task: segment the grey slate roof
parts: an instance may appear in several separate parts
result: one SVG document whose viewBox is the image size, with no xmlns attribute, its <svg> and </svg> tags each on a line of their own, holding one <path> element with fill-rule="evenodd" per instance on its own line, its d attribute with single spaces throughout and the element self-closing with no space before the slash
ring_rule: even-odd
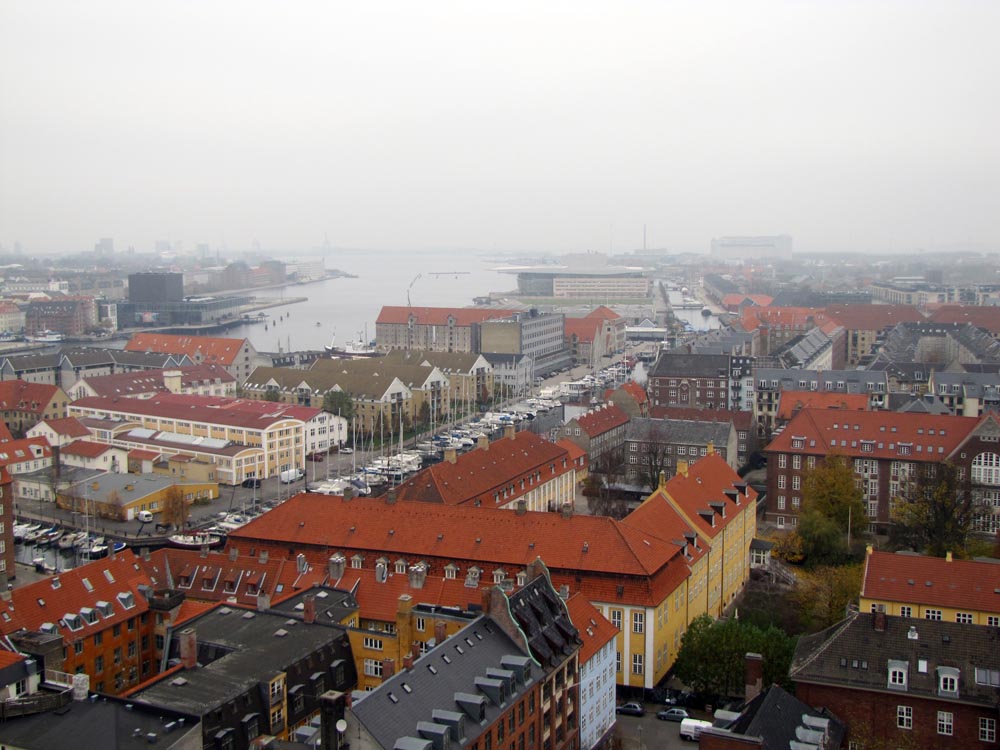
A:
<svg viewBox="0 0 1000 750">
<path fill-rule="evenodd" d="M 832 347 L 832 339 L 821 329 L 817 327 L 804 334 L 800 335 L 789 341 L 783 346 L 773 353 L 786 367 L 807 367 L 814 362 L 819 355 Z"/>
<path fill-rule="evenodd" d="M 175 746 L 192 747 L 190 733 L 194 733 L 194 746 L 201 747 L 201 733 L 197 716 L 135 706 L 129 711 L 125 706 L 128 701 L 102 697 L 94 701 L 72 702 L 63 709 L 7 720 L 0 724 L 0 744 L 25 750 L 81 750 L 85 748 L 116 748 L 120 750 L 140 750 L 154 747 L 166 750 Z M 149 734 L 156 734 L 155 745 L 148 738 Z M 176 722 L 167 730 L 169 722 Z"/>
<path fill-rule="evenodd" d="M 854 612 L 841 622 L 817 634 L 801 637 L 797 645 L 790 670 L 790 677 L 795 682 L 808 682 L 881 692 L 898 692 L 905 695 L 943 700 L 937 693 L 939 667 L 956 668 L 960 671 L 958 700 L 966 704 L 996 707 L 998 688 L 977 684 L 975 669 L 1000 670 L 1000 629 L 946 622 L 886 616 L 884 632 L 874 628 L 876 614 Z M 906 690 L 888 689 L 889 660 L 908 665 Z M 926 671 L 919 671 L 919 660 L 926 660 Z"/>
<path fill-rule="evenodd" d="M 729 371 L 730 359 L 728 355 L 707 354 L 685 354 L 669 352 L 663 352 L 649 372 L 649 377 L 706 377 L 711 378 L 728 377 Z"/>
<path fill-rule="evenodd" d="M 393 748 L 400 737 L 420 738 L 420 725 L 462 715 L 466 717 L 463 745 L 473 743 L 485 727 L 489 725 L 540 678 L 541 672 L 519 646 L 496 624 L 487 617 L 480 617 L 415 661 L 412 670 L 401 670 L 374 691 L 357 695 L 351 708 L 353 716 L 383 748 Z M 490 670 L 502 670 L 514 661 L 530 665 L 530 677 L 525 684 L 515 680 L 515 694 L 502 707 L 490 699 L 488 693 L 477 685 L 477 678 L 488 678 Z M 485 702 L 485 724 L 467 713 L 476 703 Z"/>
<path fill-rule="evenodd" d="M 532 657 L 547 670 L 557 666 L 582 645 L 577 628 L 572 623 L 565 604 L 554 591 L 547 577 L 540 575 L 508 598 L 510 611 L 527 638 Z"/>
<path fill-rule="evenodd" d="M 826 734 L 827 748 L 840 748 L 845 734 L 845 725 L 827 711 L 814 709 L 801 701 L 776 684 L 758 695 L 741 709 L 740 717 L 721 730 L 713 729 L 712 733 L 735 734 L 761 738 L 763 748 L 791 748 L 793 742 L 803 742 L 810 732 L 820 732 Z"/>
<path fill-rule="evenodd" d="M 878 359 L 891 362 L 937 362 L 936 369 L 943 369 L 952 361 L 974 359 L 981 362 L 1000 362 L 1000 342 L 996 341 L 989 332 L 970 323 L 954 324 L 923 322 L 905 322 L 898 324 L 887 332 L 878 353 Z"/>
<path fill-rule="evenodd" d="M 731 422 L 670 419 L 634 418 L 626 426 L 626 441 L 666 443 L 683 443 L 699 445 L 706 445 L 711 442 L 718 446 L 724 447 L 728 444 L 733 427 Z"/>
<path fill-rule="evenodd" d="M 764 390 L 769 390 L 771 381 L 777 381 L 779 390 L 814 390 L 824 392 L 865 393 L 880 392 L 884 393 L 888 391 L 887 377 L 885 371 L 851 370 L 829 370 L 762 368 L 755 368 L 754 377 L 759 391 L 761 381 L 768 383 Z M 882 386 L 881 392 L 877 387 L 881 382 Z"/>
</svg>

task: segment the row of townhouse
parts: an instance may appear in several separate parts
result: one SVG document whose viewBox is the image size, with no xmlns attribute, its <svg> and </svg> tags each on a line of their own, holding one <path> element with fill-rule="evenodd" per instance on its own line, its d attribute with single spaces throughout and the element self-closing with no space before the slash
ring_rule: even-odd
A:
<svg viewBox="0 0 1000 750">
<path fill-rule="evenodd" d="M 80 348 L 64 347 L 53 353 L 10 354 L 0 358 L 0 381 L 13 380 L 24 380 L 28 382 L 54 386 L 67 390 L 82 378 L 97 377 L 155 369 L 169 369 L 194 365 L 194 361 L 186 355 L 143 351 L 125 351 L 114 349 Z"/>
<path fill-rule="evenodd" d="M 501 512 L 490 508 L 352 498 L 340 501 L 309 494 L 299 495 L 229 536 L 228 546 L 274 557 L 303 557 L 307 564 L 316 568 L 336 562 L 346 571 L 373 571 L 376 581 L 405 576 L 415 567 L 422 571 L 425 589 L 459 584 L 476 589 L 485 580 L 504 586 L 522 585 L 527 563 L 540 556 L 548 563 L 554 584 L 570 596 L 580 592 L 622 632 L 616 640 L 616 681 L 621 685 L 650 688 L 659 682 L 673 663 L 687 624 L 700 614 L 720 615 L 741 589 L 749 574 L 749 552 L 755 526 L 756 495 L 717 454 L 702 459 L 660 486 L 633 514 L 622 521 L 567 513 Z"/>
<path fill-rule="evenodd" d="M 975 531 L 994 534 L 1000 529 L 1000 453 L 996 445 L 1000 437 L 1000 423 L 995 415 L 988 414 L 980 418 L 893 412 L 850 411 L 807 408 L 797 413 L 765 450 L 768 460 L 768 504 L 765 519 L 779 528 L 793 527 L 797 524 L 806 474 L 829 455 L 843 456 L 853 467 L 856 483 L 862 492 L 872 531 L 883 533 L 892 522 L 894 506 L 921 472 L 935 472 L 939 463 L 948 462 L 957 467 L 959 482 L 967 483 L 975 504 L 972 526 Z"/>
</svg>

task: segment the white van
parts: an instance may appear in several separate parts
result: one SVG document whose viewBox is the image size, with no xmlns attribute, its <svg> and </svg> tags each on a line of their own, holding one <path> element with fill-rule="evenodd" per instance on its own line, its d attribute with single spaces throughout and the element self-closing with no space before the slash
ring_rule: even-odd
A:
<svg viewBox="0 0 1000 750">
<path fill-rule="evenodd" d="M 682 739 L 693 740 L 698 740 L 703 730 L 712 726 L 712 722 L 688 718 L 681 721 L 679 733 Z"/>
<path fill-rule="evenodd" d="M 280 482 L 284 484 L 289 484 L 302 479 L 305 475 L 304 470 L 296 468 L 280 472 Z"/>
<path fill-rule="evenodd" d="M 147 510 L 139 510 L 136 516 L 139 521 L 145 523 L 152 522 L 154 518 L 153 513 Z"/>
</svg>

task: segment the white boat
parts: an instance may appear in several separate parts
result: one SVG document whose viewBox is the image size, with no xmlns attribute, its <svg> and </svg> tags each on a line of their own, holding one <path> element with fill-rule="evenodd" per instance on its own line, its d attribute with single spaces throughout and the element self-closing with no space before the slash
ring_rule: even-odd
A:
<svg viewBox="0 0 1000 750">
<path fill-rule="evenodd" d="M 248 523 L 251 519 L 241 514 L 229 513 L 231 514 L 226 514 L 224 518 L 216 524 L 218 527 L 227 531 L 232 531 L 241 528 Z"/>
<path fill-rule="evenodd" d="M 35 343 L 61 343 L 64 339 L 63 334 L 52 330 L 45 330 L 35 335 L 27 337 L 27 341 Z"/>
<path fill-rule="evenodd" d="M 205 532 L 196 532 L 188 534 L 175 534 L 168 537 L 168 541 L 173 545 L 177 547 L 199 549 L 203 547 L 217 547 L 221 545 L 223 541 L 222 536 Z"/>
<path fill-rule="evenodd" d="M 330 344 L 325 346 L 326 351 L 334 356 L 353 357 L 374 357 L 380 354 L 376 348 L 374 340 L 366 342 L 360 333 L 356 340 L 349 341 L 342 347 L 337 347 L 336 342 L 336 335 L 334 334 Z"/>
</svg>

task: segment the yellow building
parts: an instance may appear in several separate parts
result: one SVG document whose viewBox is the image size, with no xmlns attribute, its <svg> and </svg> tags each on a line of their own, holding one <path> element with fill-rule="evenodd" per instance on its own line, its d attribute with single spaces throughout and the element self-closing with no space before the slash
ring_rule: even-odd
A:
<svg viewBox="0 0 1000 750">
<path fill-rule="evenodd" d="M 145 511 L 153 514 L 155 520 L 160 521 L 161 515 L 178 492 L 187 509 L 195 500 L 210 500 L 219 497 L 218 483 L 212 482 L 193 482 L 179 481 L 173 477 L 154 474 L 139 476 L 129 474 L 107 473 L 87 481 L 78 483 L 57 494 L 56 500 L 58 507 L 73 511 L 85 511 L 101 517 L 122 521 L 129 521 L 139 517 L 139 513 Z"/>
<path fill-rule="evenodd" d="M 1000 564 L 970 560 L 955 560 L 950 553 L 944 558 L 906 553 L 876 552 L 870 545 L 867 552 L 860 601 L 860 611 L 865 612 L 885 611 L 889 615 L 994 627 L 1000 626 Z"/>
</svg>

